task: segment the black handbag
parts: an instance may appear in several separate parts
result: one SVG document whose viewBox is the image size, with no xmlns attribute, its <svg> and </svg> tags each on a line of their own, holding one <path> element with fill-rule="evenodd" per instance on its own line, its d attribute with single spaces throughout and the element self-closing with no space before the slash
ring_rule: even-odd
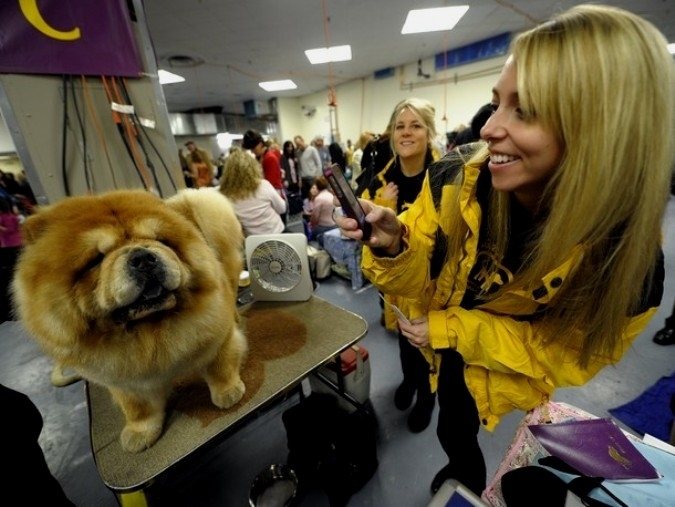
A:
<svg viewBox="0 0 675 507">
<path fill-rule="evenodd" d="M 374 415 L 364 408 L 351 413 L 339 406 L 335 397 L 330 395 L 313 393 L 297 405 L 285 411 L 282 415 L 282 420 L 287 433 L 287 439 L 289 451 L 288 464 L 298 475 L 298 495 L 300 499 L 308 487 L 315 486 L 321 488 L 327 495 L 331 507 L 340 507 L 346 505 L 352 495 L 361 489 L 370 479 L 376 471 L 378 464 L 376 445 L 377 422 Z"/>
</svg>

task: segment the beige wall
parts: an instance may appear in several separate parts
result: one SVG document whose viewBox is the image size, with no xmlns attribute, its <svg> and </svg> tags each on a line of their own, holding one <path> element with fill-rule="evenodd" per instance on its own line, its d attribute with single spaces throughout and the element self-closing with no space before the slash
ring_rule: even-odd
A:
<svg viewBox="0 0 675 507">
<path fill-rule="evenodd" d="M 349 82 L 336 87 L 337 107 L 337 123 L 341 140 L 344 144 L 348 138 L 355 142 L 363 130 L 370 130 L 379 133 L 385 129 L 391 113 L 396 103 L 406 98 L 417 97 L 430 100 L 436 109 L 436 127 L 439 135 L 452 130 L 459 124 L 469 122 L 479 107 L 490 101 L 493 88 L 506 57 L 500 57 L 435 73 L 432 59 L 423 61 L 422 66 L 432 76 L 428 79 L 417 77 L 417 62 L 396 69 L 396 75 L 389 78 L 376 80 L 371 76 Z M 281 137 L 285 140 L 290 139 L 296 134 L 300 134 L 308 140 L 319 134 L 329 138 L 331 131 L 327 91 L 294 99 L 279 98 L 278 105 Z M 309 117 L 304 115 L 305 110 L 316 108 L 316 113 Z"/>
</svg>

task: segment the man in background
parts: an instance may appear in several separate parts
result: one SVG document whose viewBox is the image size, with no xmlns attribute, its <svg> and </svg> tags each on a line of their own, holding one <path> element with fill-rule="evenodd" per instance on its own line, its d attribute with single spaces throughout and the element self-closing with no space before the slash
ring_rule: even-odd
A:
<svg viewBox="0 0 675 507">
<path fill-rule="evenodd" d="M 277 191 L 282 198 L 286 198 L 283 188 L 280 163 L 279 159 L 275 153 L 267 147 L 261 133 L 256 130 L 251 130 L 246 131 L 243 137 L 242 144 L 243 148 L 251 151 L 262 166 L 264 178 L 268 180 Z"/>
<path fill-rule="evenodd" d="M 325 145 L 323 136 L 317 135 L 314 139 L 312 143 L 318 151 L 322 162 L 323 167 L 327 167 L 332 164 L 332 160 L 329 148 Z"/>
<path fill-rule="evenodd" d="M 299 162 L 301 179 L 302 183 L 301 187 L 301 191 L 303 199 L 309 199 L 309 191 L 313 184 L 316 178 L 322 175 L 322 161 L 319 153 L 316 147 L 306 144 L 302 136 L 296 135 L 294 139 Z"/>
</svg>

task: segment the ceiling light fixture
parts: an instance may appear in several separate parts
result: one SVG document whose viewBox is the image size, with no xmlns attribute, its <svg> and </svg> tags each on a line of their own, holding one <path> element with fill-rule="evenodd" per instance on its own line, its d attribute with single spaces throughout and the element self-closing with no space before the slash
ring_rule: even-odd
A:
<svg viewBox="0 0 675 507">
<path fill-rule="evenodd" d="M 183 82 L 185 81 L 185 78 L 179 75 L 160 69 L 158 72 L 159 81 L 161 85 L 168 84 Z"/>
<path fill-rule="evenodd" d="M 334 46 L 326 48 L 320 48 L 305 50 L 306 55 L 311 64 L 320 64 L 332 62 L 348 61 L 352 59 L 351 45 L 343 45 L 341 46 Z"/>
<path fill-rule="evenodd" d="M 423 9 L 417 9 L 409 11 L 405 22 L 400 33 L 405 34 L 451 30 L 469 9 L 468 5 L 457 6 Z"/>
<path fill-rule="evenodd" d="M 277 91 L 296 89 L 297 85 L 291 80 L 282 80 L 262 82 L 258 83 L 259 86 L 266 91 L 270 92 Z"/>
</svg>

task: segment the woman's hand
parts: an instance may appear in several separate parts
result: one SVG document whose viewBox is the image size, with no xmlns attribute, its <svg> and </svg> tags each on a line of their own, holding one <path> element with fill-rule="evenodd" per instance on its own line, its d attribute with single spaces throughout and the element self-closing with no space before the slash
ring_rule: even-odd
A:
<svg viewBox="0 0 675 507">
<path fill-rule="evenodd" d="M 425 347 L 429 345 L 429 330 L 428 317 L 424 316 L 413 320 L 408 323 L 400 319 L 398 321 L 399 328 L 404 337 L 407 339 L 410 344 L 417 348 Z"/>
<path fill-rule="evenodd" d="M 398 197 L 398 187 L 394 182 L 389 182 L 383 189 L 381 194 L 381 198 L 393 201 L 397 201 Z"/>
<path fill-rule="evenodd" d="M 369 239 L 363 242 L 371 247 L 383 250 L 387 255 L 394 256 L 398 254 L 401 250 L 402 226 L 393 210 L 385 207 L 378 206 L 367 200 L 358 199 L 366 214 L 366 221 L 372 225 L 372 231 Z M 363 232 L 359 227 L 357 221 L 344 215 L 334 214 L 333 219 L 340 229 L 342 234 L 347 237 L 355 240 L 362 241 Z M 333 204 L 338 208 L 341 206 L 336 197 Z"/>
</svg>

